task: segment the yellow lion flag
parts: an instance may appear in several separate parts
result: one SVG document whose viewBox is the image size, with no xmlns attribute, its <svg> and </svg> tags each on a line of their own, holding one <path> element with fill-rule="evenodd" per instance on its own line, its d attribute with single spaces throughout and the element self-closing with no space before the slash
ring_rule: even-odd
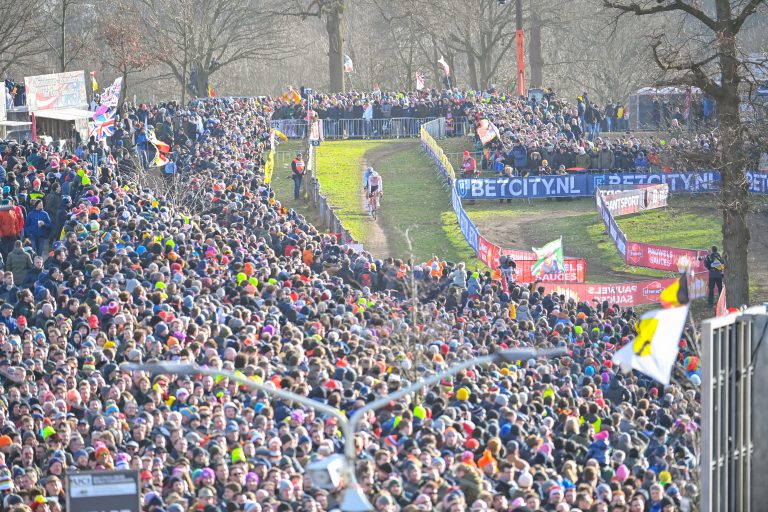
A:
<svg viewBox="0 0 768 512">
<path fill-rule="evenodd" d="M 689 305 L 651 311 L 643 315 L 635 328 L 637 332 L 635 339 L 627 344 L 616 353 L 613 359 L 615 364 L 619 364 L 622 370 L 627 373 L 634 369 L 666 385 L 669 384 L 673 367 L 678 355 L 679 343 L 688 313 Z"/>
</svg>

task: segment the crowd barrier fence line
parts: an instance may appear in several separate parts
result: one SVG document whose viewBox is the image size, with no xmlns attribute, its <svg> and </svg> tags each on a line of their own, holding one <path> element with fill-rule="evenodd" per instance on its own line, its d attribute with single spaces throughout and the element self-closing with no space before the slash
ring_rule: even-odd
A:
<svg viewBox="0 0 768 512">
<path fill-rule="evenodd" d="M 445 118 L 425 118 L 399 117 L 401 118 L 359 119 L 322 119 L 322 128 L 323 138 L 329 140 L 360 139 L 384 139 L 419 138 L 422 125 L 429 124 L 433 137 L 440 138 L 466 135 L 469 130 L 468 119 L 464 117 L 456 119 L 448 124 Z M 304 139 L 307 135 L 307 124 L 306 120 L 290 119 L 273 119 L 270 126 L 280 131 L 290 139 Z"/>
</svg>

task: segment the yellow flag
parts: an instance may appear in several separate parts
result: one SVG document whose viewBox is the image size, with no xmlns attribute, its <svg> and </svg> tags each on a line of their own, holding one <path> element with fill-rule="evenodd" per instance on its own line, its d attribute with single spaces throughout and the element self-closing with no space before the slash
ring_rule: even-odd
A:
<svg viewBox="0 0 768 512">
<path fill-rule="evenodd" d="M 633 369 L 645 374 L 666 385 L 670 382 L 671 373 L 679 351 L 679 341 L 688 315 L 689 305 L 651 311 L 643 315 L 636 327 L 637 334 L 635 338 L 618 351 L 613 358 L 614 363 L 620 364 L 622 370 L 627 373 Z"/>
</svg>

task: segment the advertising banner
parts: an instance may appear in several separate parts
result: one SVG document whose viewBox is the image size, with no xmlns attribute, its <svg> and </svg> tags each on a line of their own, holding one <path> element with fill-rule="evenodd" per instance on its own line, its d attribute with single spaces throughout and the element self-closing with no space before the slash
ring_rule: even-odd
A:
<svg viewBox="0 0 768 512">
<path fill-rule="evenodd" d="M 120 471 L 106 471 L 82 472 L 66 474 L 65 488 L 67 492 L 66 497 L 66 510 L 81 512 L 100 512 L 105 511 L 140 512 L 140 491 L 138 470 L 122 470 Z"/>
<path fill-rule="evenodd" d="M 631 241 L 627 243 L 627 248 L 625 261 L 630 265 L 674 272 L 683 272 L 686 268 L 690 267 L 696 272 L 701 272 L 705 270 L 703 262 L 700 258 L 705 257 L 708 253 L 704 250 L 683 249 Z"/>
<path fill-rule="evenodd" d="M 599 214 L 603 221 L 607 231 L 611 239 L 621 254 L 623 259 L 626 257 L 626 249 L 627 241 L 626 236 L 620 228 L 606 206 L 604 197 L 600 193 L 596 193 L 596 202 Z"/>
<path fill-rule="evenodd" d="M 664 279 L 612 284 L 556 284 L 546 288 L 547 292 L 553 291 L 578 301 L 597 302 L 607 301 L 611 305 L 616 304 L 623 307 L 657 303 L 662 290 L 674 282 L 676 278 Z"/>
<path fill-rule="evenodd" d="M 642 189 L 618 191 L 603 191 L 601 188 L 600 190 L 605 206 L 614 217 L 632 214 L 639 212 L 645 209 L 645 202 L 646 192 Z"/>
<path fill-rule="evenodd" d="M 566 175 L 502 178 L 471 178 L 456 180 L 456 186 L 461 199 L 512 199 L 566 197 L 585 197 L 594 195 L 596 188 L 610 186 L 632 186 L 666 184 L 670 193 L 711 193 L 718 190 L 720 178 L 719 172 L 713 171 L 695 172 L 643 173 L 581 174 Z M 757 194 L 768 194 L 768 173 L 749 171 L 746 176 L 750 186 L 750 192 Z"/>
<path fill-rule="evenodd" d="M 653 209 L 666 207 L 668 203 L 669 187 L 665 184 L 663 185 L 653 185 L 644 187 L 645 193 L 645 209 Z"/>
<path fill-rule="evenodd" d="M 539 281 L 546 283 L 584 283 L 586 280 L 586 275 L 587 265 L 585 259 L 565 257 L 564 262 L 564 271 L 557 273 L 543 273 L 538 277 L 534 276 L 532 270 L 535 260 L 515 260 L 516 264 L 516 281 L 522 283 L 529 283 Z M 507 250 L 502 250 L 501 253 L 506 254 Z"/>
<path fill-rule="evenodd" d="M 499 266 L 499 260 L 501 251 L 500 247 L 490 242 L 479 234 L 478 239 L 478 258 L 491 269 L 497 269 Z"/>
<path fill-rule="evenodd" d="M 476 226 L 470 219 L 466 212 L 462 209 L 458 217 L 461 231 L 471 248 L 476 252 L 478 251 L 478 231 Z"/>
<path fill-rule="evenodd" d="M 28 110 L 31 112 L 50 109 L 87 107 L 88 103 L 85 82 L 85 76 L 83 71 L 69 72 L 25 77 L 26 94 Z"/>
<path fill-rule="evenodd" d="M 557 176 L 543 176 L 523 178 L 476 178 L 460 179 L 455 182 L 461 199 L 499 199 L 532 198 L 571 197 L 589 196 L 587 175 L 559 175 Z"/>
</svg>

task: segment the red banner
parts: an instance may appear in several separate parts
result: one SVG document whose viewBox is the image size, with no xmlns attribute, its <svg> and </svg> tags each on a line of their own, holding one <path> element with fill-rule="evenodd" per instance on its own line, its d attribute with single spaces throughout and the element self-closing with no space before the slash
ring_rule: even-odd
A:
<svg viewBox="0 0 768 512">
<path fill-rule="evenodd" d="M 705 270 L 703 262 L 700 258 L 707 256 L 707 251 L 701 250 L 683 249 L 629 241 L 627 243 L 626 260 L 627 264 L 649 268 L 680 273 L 689 267 L 695 272 L 701 272 Z"/>
<path fill-rule="evenodd" d="M 478 258 L 491 269 L 497 269 L 499 266 L 499 259 L 501 251 L 500 247 L 490 242 L 481 235 L 478 238 Z"/>
<path fill-rule="evenodd" d="M 657 303 L 659 295 L 664 288 L 672 284 L 675 280 L 674 278 L 626 283 L 606 284 L 557 284 L 546 288 L 546 292 L 553 291 L 578 301 L 599 302 L 607 301 L 611 305 L 616 304 L 623 307 Z"/>
<path fill-rule="evenodd" d="M 517 267 L 516 281 L 522 283 L 530 283 L 538 280 L 542 282 L 573 283 L 584 283 L 586 280 L 586 273 L 587 265 L 584 259 L 567 257 L 564 259 L 565 271 L 560 273 L 545 273 L 538 277 L 532 275 L 532 270 L 535 260 L 515 260 Z M 506 255 L 507 250 L 502 250 L 502 254 Z"/>
</svg>

